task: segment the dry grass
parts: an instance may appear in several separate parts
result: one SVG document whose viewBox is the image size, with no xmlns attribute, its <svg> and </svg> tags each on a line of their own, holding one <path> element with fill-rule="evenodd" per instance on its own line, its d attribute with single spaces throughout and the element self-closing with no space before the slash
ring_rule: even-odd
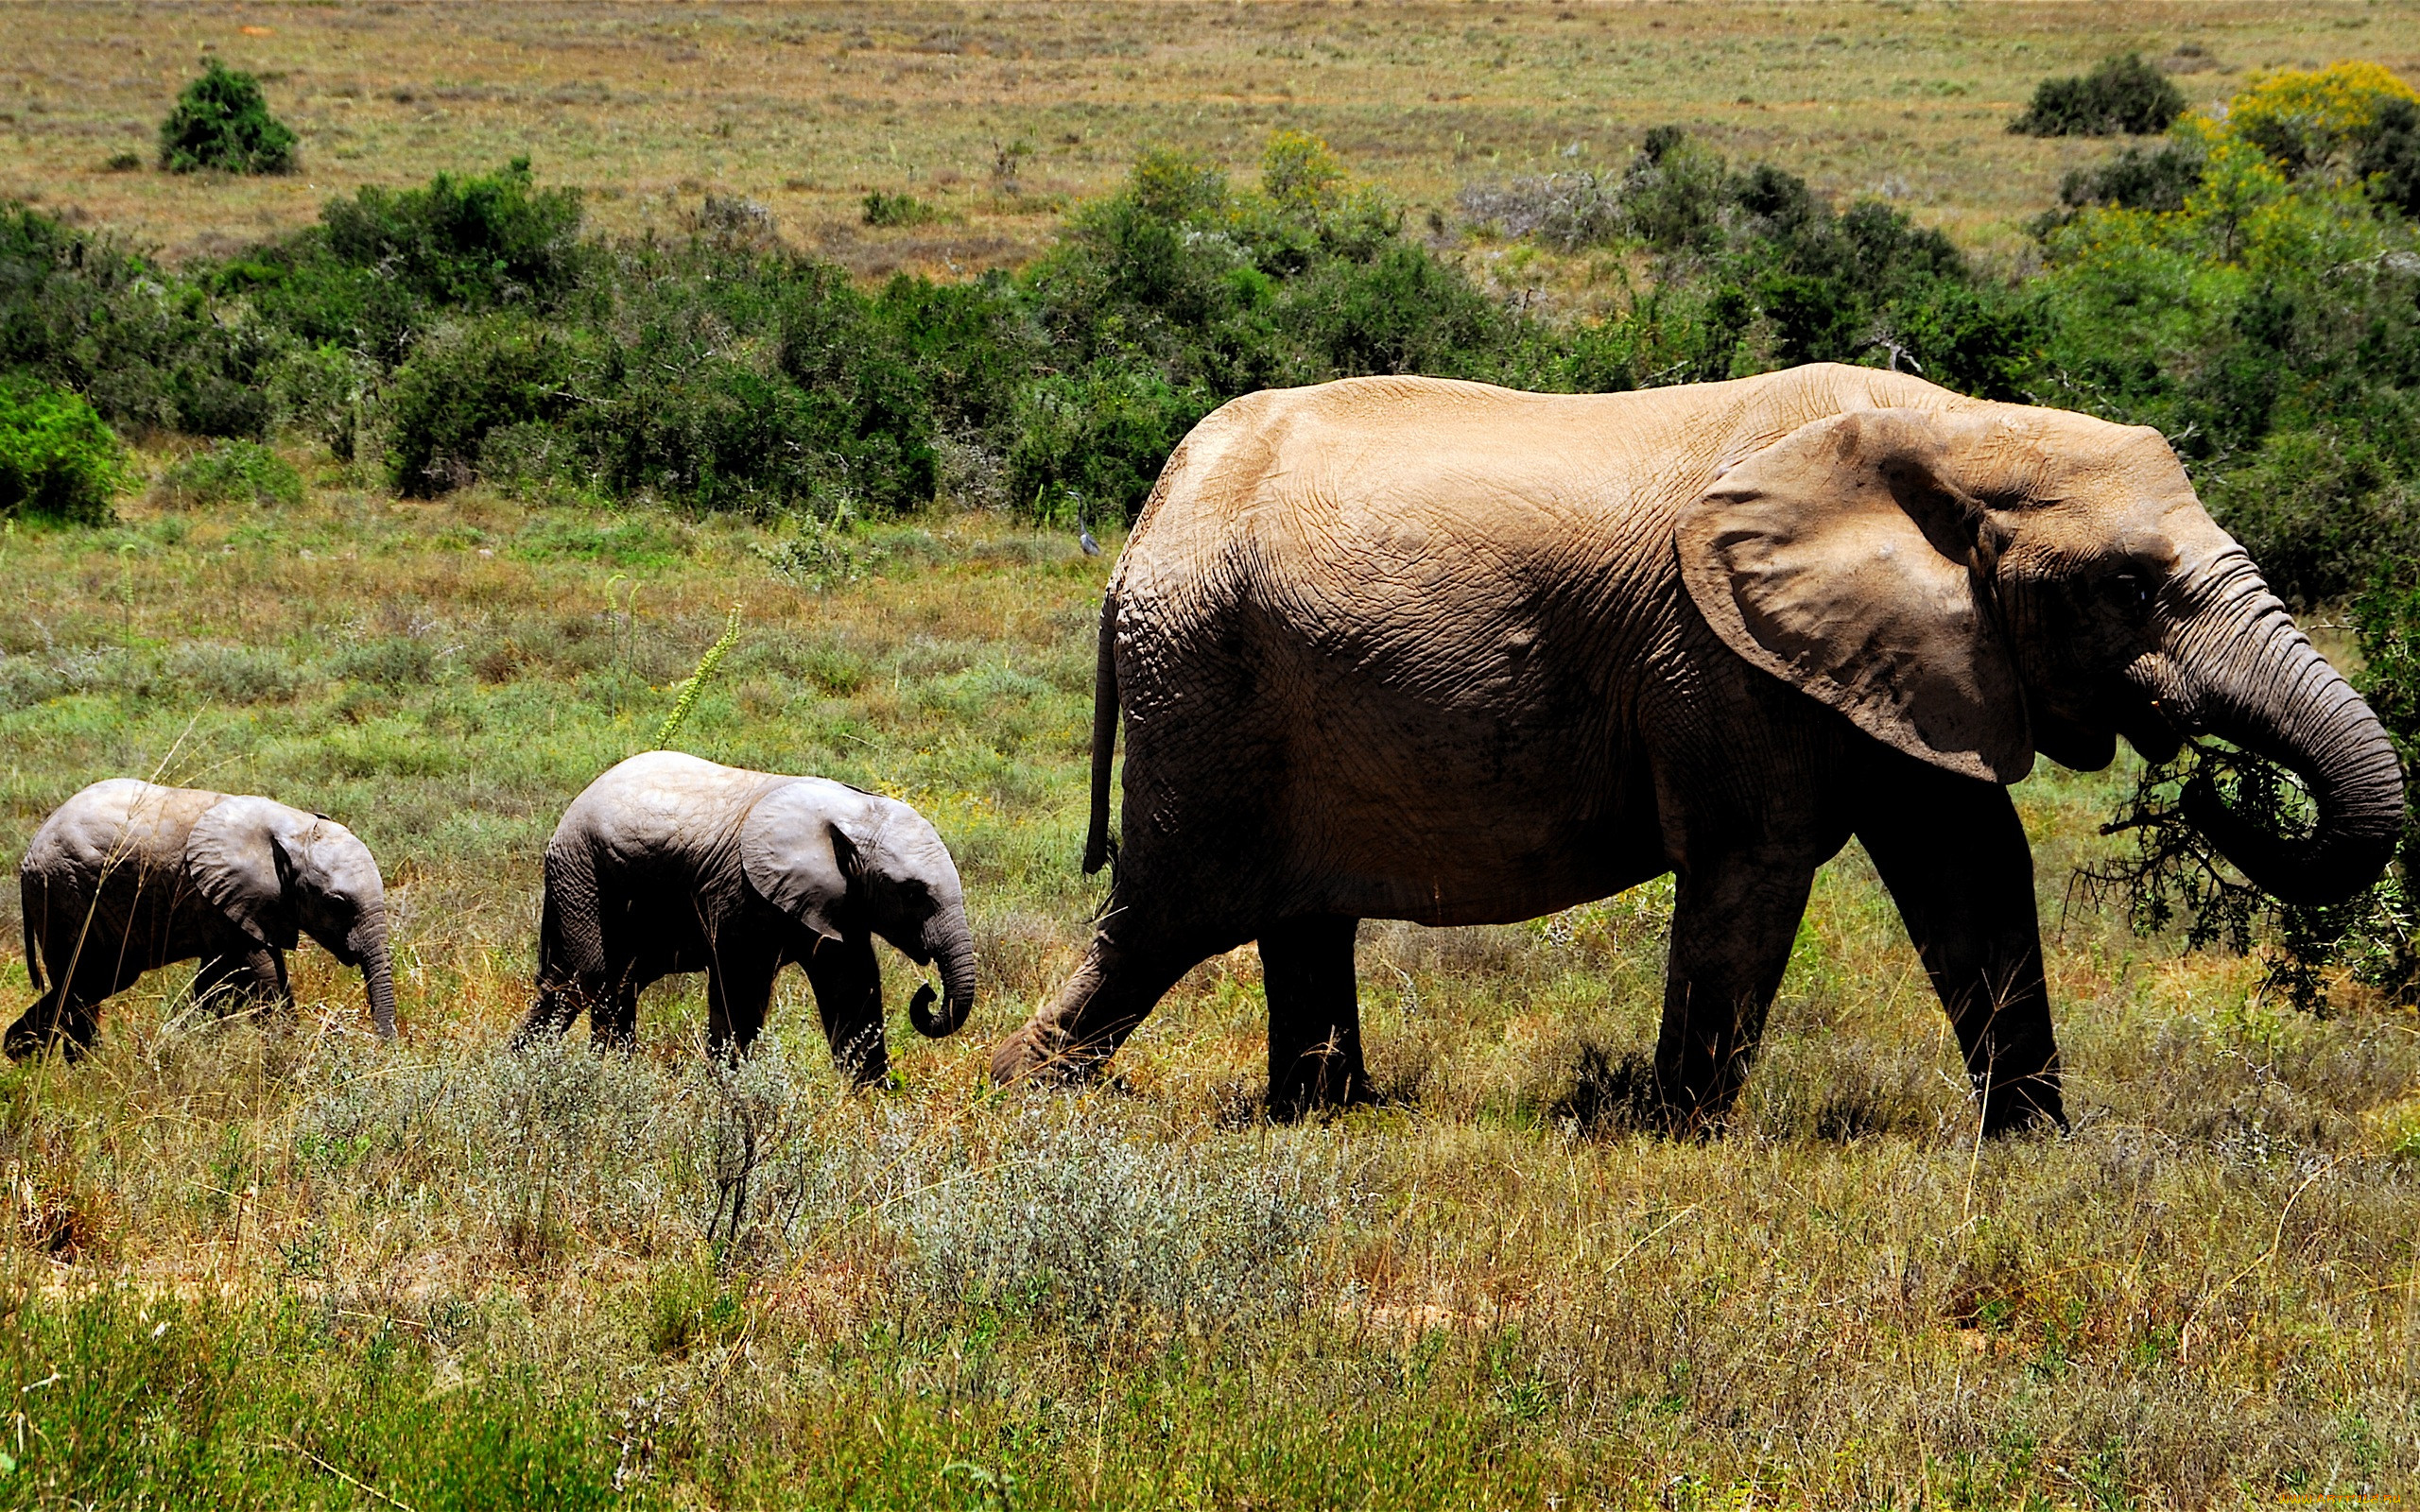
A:
<svg viewBox="0 0 2420 1512">
<path fill-rule="evenodd" d="M 1651 1042 L 1667 889 L 1657 886 L 1529 926 L 1448 932 L 1374 922 L 1361 946 L 1364 1011 L 1386 1106 L 1324 1126 L 1276 1132 L 1249 1116 L 1261 1056 L 1257 961 L 1246 951 L 1194 972 L 1122 1057 L 1120 1086 L 1074 1099 L 993 1093 L 981 1053 L 1071 968 L 1094 895 L 1077 873 L 1097 559 L 980 516 L 930 516 L 881 533 L 872 579 L 820 596 L 773 576 L 742 524 L 556 512 L 477 492 L 430 506 L 362 494 L 324 467 L 304 507 L 192 515 L 136 507 L 117 531 L 10 534 L 0 625 L 0 843 L 11 853 L 51 803 L 97 775 L 151 771 L 319 803 L 369 837 L 398 884 L 404 1045 L 386 1052 L 365 1034 L 357 982 L 309 949 L 296 958 L 306 1022 L 288 1038 L 195 1021 L 170 971 L 111 1004 L 96 1060 L 0 1076 L 19 1323 L 1 1333 L 29 1382 L 52 1367 L 40 1341 L 116 1293 L 296 1330 L 250 1370 L 340 1398 L 341 1372 L 405 1359 L 425 1383 L 519 1381 L 636 1494 L 736 1504 L 981 1498 L 1007 1475 L 1029 1503 L 1219 1504 L 2251 1503 L 2288 1490 L 2407 1488 L 2419 1454 L 2420 1041 L 2409 1013 L 2360 1001 L 2316 1022 L 2254 1001 L 2255 971 L 2070 918 L 2050 954 L 2079 1124 L 2073 1138 L 1979 1146 L 1945 1026 L 1877 884 L 1855 851 L 1825 871 L 1737 1132 L 1716 1144 L 1670 1143 L 1591 1116 L 1585 1089 Z M 855 1098 L 832 1078 L 794 976 L 776 1012 L 783 1051 L 720 1080 L 700 1065 L 697 983 L 651 993 L 634 1061 L 502 1052 L 526 998 L 538 849 L 562 800 L 643 737 L 735 598 L 749 630 L 686 732 L 702 754 L 890 786 L 931 813 L 961 858 L 977 919 L 987 1003 L 962 1038 L 930 1044 L 894 1028 L 901 1090 Z M 2115 780 L 2047 773 L 2020 788 L 2051 918 Z M 307 1404 L 276 1420 L 354 1474 L 374 1455 Z M 454 1494 L 397 1469 L 428 1506 Z"/>
<path fill-rule="evenodd" d="M 1617 4 L 1590 0 L 1495 4 L 1068 3 L 1064 0 L 776 7 L 532 4 L 501 6 L 53 5 L 15 8 L 0 83 L 0 193 L 138 235 L 180 254 L 224 249 L 310 219 L 328 195 L 532 156 L 543 178 L 587 187 L 596 217 L 611 230 L 674 229 L 707 189 L 751 197 L 773 210 L 790 237 L 871 274 L 905 266 L 946 275 L 1020 260 L 1050 239 L 1061 206 L 1117 180 L 1146 144 L 1174 144 L 1247 165 L 1277 127 L 1313 130 L 1416 208 L 1447 211 L 1461 181 L 1552 165 L 1618 163 L 1648 126 L 1681 122 L 1737 156 L 1778 162 L 1833 194 L 1889 194 L 1970 244 L 2015 251 L 2014 227 L 2052 198 L 2060 173 L 2103 147 L 2008 136 L 2002 129 L 2039 79 L 2129 47 L 2159 59 L 2196 46 L 2181 79 L 2198 104 L 2238 89 L 2248 69 L 2363 56 L 2410 73 L 2420 59 L 2420 13 L 2368 4 Z M 157 123 L 204 48 L 267 78 L 272 106 L 302 132 L 302 173 L 246 181 L 105 170 L 117 152 L 150 154 Z M 955 217 L 941 225 L 875 232 L 859 224 L 858 200 L 871 190 L 915 192 Z"/>
</svg>

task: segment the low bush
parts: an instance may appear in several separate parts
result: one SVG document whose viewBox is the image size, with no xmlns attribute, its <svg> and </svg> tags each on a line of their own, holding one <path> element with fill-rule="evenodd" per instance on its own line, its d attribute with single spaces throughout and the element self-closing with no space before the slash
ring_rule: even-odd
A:
<svg viewBox="0 0 2420 1512">
<path fill-rule="evenodd" d="M 433 496 L 480 475 L 484 441 L 502 427 L 550 423 L 571 412 L 583 346 L 576 335 L 518 315 L 495 315 L 467 323 L 426 343 L 395 372 L 385 400 L 387 465 L 398 490 L 409 496 Z"/>
<path fill-rule="evenodd" d="M 128 485 L 129 472 L 123 444 L 87 403 L 76 395 L 18 379 L 0 379 L 0 515 L 34 514 L 75 523 L 97 523 L 109 519 L 112 496 Z"/>
<path fill-rule="evenodd" d="M 2010 132 L 2038 136 L 2154 134 L 2167 130 L 2187 108 L 2182 91 L 2165 75 L 2133 52 L 2106 59 L 2088 75 L 2043 80 L 2026 111 L 2009 124 Z"/>
<path fill-rule="evenodd" d="M 202 75 L 187 84 L 159 131 L 161 167 L 182 173 L 207 169 L 240 174 L 283 173 L 294 166 L 295 133 L 269 112 L 258 80 L 251 75 L 228 69 L 217 59 L 208 59 Z"/>
<path fill-rule="evenodd" d="M 578 286 L 595 249 L 579 237 L 583 205 L 576 188 L 538 188 L 527 157 L 488 175 L 438 175 L 426 187 L 393 191 L 371 185 L 324 205 L 319 225 L 241 254 L 207 272 L 201 283 L 213 295 L 240 300 L 268 323 L 306 346 L 336 345 L 390 366 L 405 359 L 421 335 L 447 318 L 506 307 L 550 313 Z"/>
<path fill-rule="evenodd" d="M 234 438 L 196 452 L 164 468 L 155 482 L 154 492 L 164 502 L 178 507 L 199 507 L 233 504 L 290 507 L 302 503 L 304 483 L 298 470 L 273 450 L 255 442 Z"/>
<path fill-rule="evenodd" d="M 112 423 L 214 436 L 260 436 L 273 418 L 265 380 L 287 339 L 274 327 L 216 304 L 205 288 L 183 280 L 107 236 L 89 236 L 24 205 L 0 203 L 0 371 L 21 370 L 80 394 Z"/>
<path fill-rule="evenodd" d="M 2187 195 L 2199 186 L 2207 160 L 2191 141 L 2169 141 L 2152 150 L 2129 146 L 2103 164 L 2070 171 L 2062 180 L 2060 195 L 2062 205 L 2070 211 L 2096 205 L 2157 212 L 2182 211 Z"/>
<path fill-rule="evenodd" d="M 943 214 L 936 207 L 903 192 L 894 194 L 875 190 L 863 198 L 861 217 L 865 225 L 876 227 L 906 227 L 928 224 L 943 218 Z"/>
</svg>

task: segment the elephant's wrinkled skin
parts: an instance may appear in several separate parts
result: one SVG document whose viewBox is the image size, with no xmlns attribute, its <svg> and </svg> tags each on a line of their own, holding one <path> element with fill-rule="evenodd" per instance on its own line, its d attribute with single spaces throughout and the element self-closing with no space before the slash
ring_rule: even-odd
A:
<svg viewBox="0 0 2420 1512">
<path fill-rule="evenodd" d="M 382 880 L 372 853 L 354 834 L 331 819 L 268 799 L 116 779 L 85 787 L 51 815 L 29 843 L 20 868 L 28 971 L 42 995 L 6 1033 L 6 1052 L 20 1059 L 57 1040 L 73 1058 L 91 1047 L 97 1030 L 96 1006 L 150 969 L 199 956 L 194 994 L 224 1012 L 239 1006 L 293 1009 L 284 956 L 306 932 L 340 961 L 362 970 L 375 1027 L 385 1039 L 394 1036 L 394 1000 Z"/>
<path fill-rule="evenodd" d="M 938 1038 L 957 1029 L 974 1003 L 975 954 L 956 867 L 933 828 L 909 806 L 831 781 L 729 768 L 675 751 L 633 756 L 599 777 L 567 809 L 547 849 L 536 1004 L 519 1038 L 562 1033 L 583 1009 L 598 1044 L 631 1044 L 639 992 L 665 974 L 704 970 L 709 975 L 709 1050 L 745 1052 L 762 1026 L 777 972 L 791 961 L 806 969 L 837 1066 L 861 1084 L 887 1075 L 880 975 L 872 942 L 878 935 L 919 964 L 938 961 L 943 986 L 942 1012 L 934 1014 L 929 986 L 909 1005 L 918 1031 Z"/>
<path fill-rule="evenodd" d="M 1173 455 L 1116 568 L 1103 608 L 1089 870 L 1106 855 L 1109 763 L 1122 700 L 1128 742 L 1123 834 L 1113 894 L 1077 975 L 994 1056 L 996 1076 L 1096 1070 L 1191 965 L 1255 938 L 1267 971 L 1272 1108 L 1364 1096 L 1353 971 L 1356 920 L 1375 916 L 1453 926 L 1524 919 L 1678 873 L 1655 1081 L 1675 1128 L 1717 1127 L 1732 1104 L 1786 964 L 1815 868 L 1858 835 L 1894 899 L 1957 1030 L 1990 1131 L 2064 1119 L 2028 846 L 2007 792 L 2040 752 L 2082 769 L 2108 764 L 2118 732 L 2154 759 L 2204 731 L 2278 758 L 2305 778 L 2320 810 L 2316 833 L 2290 842 L 2252 830 L 2204 790 L 2187 796 L 2196 821 L 2259 884 L 2292 900 L 2342 897 L 2377 874 L 2399 827 L 2403 778 L 2381 726 L 2292 624 L 2238 546 L 2210 521 L 2160 435 L 2063 412 L 1971 401 L 1907 375 L 1825 364 L 1737 382 L 1607 396 L 1539 396 L 1434 379 L 1365 379 L 1240 398 L 1203 421 Z"/>
</svg>

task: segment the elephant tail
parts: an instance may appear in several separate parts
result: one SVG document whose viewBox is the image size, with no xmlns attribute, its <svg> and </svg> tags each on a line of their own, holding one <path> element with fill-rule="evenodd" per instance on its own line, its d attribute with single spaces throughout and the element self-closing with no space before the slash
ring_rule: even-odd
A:
<svg viewBox="0 0 2420 1512">
<path fill-rule="evenodd" d="M 1097 665 L 1092 759 L 1090 823 L 1082 865 L 1083 873 L 1090 876 L 1115 858 L 1115 844 L 1110 834 L 1110 789 L 1119 713 L 1119 696 L 1115 653 L 1118 599 L 1114 588 L 1105 592 L 1100 625 Z"/>
<path fill-rule="evenodd" d="M 36 887 L 30 876 L 21 871 L 21 903 L 22 936 L 26 956 L 26 966 L 30 985 L 38 994 L 45 991 L 43 971 L 39 962 L 38 939 L 43 937 L 38 932 L 41 926 L 37 919 Z"/>
</svg>

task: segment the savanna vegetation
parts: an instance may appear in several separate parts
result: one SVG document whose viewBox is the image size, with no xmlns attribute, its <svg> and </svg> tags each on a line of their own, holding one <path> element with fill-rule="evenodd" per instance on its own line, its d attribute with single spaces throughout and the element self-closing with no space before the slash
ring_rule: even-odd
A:
<svg viewBox="0 0 2420 1512">
<path fill-rule="evenodd" d="M 2246 1504 L 2288 1495 L 2406 1492 L 2420 1463 L 2420 1044 L 2404 868 L 2342 910 L 2281 911 L 2210 863 L 2170 812 L 2196 762 L 2285 825 L 2295 792 L 2224 750 L 2161 771 L 2042 772 L 2016 791 L 2035 847 L 2077 1128 L 2069 1138 L 1979 1143 L 1952 1044 L 1884 892 L 1855 850 L 1824 874 L 1742 1112 L 1719 1143 L 1677 1143 L 1631 1127 L 1627 1065 L 1654 1036 L 1667 885 L 1505 929 L 1365 925 L 1359 965 L 1380 1107 L 1304 1128 L 1260 1119 L 1258 961 L 1248 950 L 1194 972 L 1120 1059 L 1116 1084 L 1074 1096 L 990 1090 L 977 1054 L 1071 969 L 1098 893 L 1078 874 L 1097 595 L 1128 516 L 1184 428 L 1232 393 L 1357 372 L 1427 371 L 1561 390 L 1685 383 L 1822 359 L 1901 366 L 1966 390 L 2152 424 L 2402 737 L 2420 738 L 2420 577 L 2409 395 L 2420 355 L 2420 101 L 2377 64 L 2223 75 L 2227 108 L 2118 145 L 2011 135 L 2023 95 L 1977 105 L 1973 139 L 2034 158 L 2033 195 L 1980 236 L 1741 141 L 1729 95 L 1528 163 L 1437 151 L 1438 193 L 1303 126 L 1130 150 L 1115 178 L 1049 191 L 1031 140 L 991 142 L 985 190 L 894 177 L 831 193 L 847 235 L 956 236 L 985 216 L 1045 216 L 1034 256 L 894 274 L 784 226 L 774 195 L 699 191 L 655 225 L 477 129 L 416 181 L 353 184 L 282 225 L 175 255 L 22 199 L 0 221 L 0 743 L 9 849 L 83 782 L 116 773 L 284 797 L 339 816 L 379 851 L 397 907 L 401 1046 L 381 1049 L 332 960 L 297 956 L 304 1022 L 289 1032 L 200 1020 L 173 971 L 111 1003 L 97 1057 L 0 1073 L 0 1157 L 9 1187 L 0 1501 L 12 1504 L 1254 1505 Z M 954 847 L 979 933 L 986 1004 L 958 1040 L 921 1042 L 894 1022 L 895 1086 L 844 1094 L 793 974 L 766 1050 L 735 1070 L 702 1064 L 697 982 L 650 993 L 634 1058 L 502 1050 L 526 1003 L 542 844 L 563 802 L 609 763 L 652 743 L 684 679 L 735 622 L 739 637 L 689 698 L 678 744 L 723 762 L 837 776 L 915 802 Z M 1589 60 L 1497 43 L 1663 20 L 1494 7 L 1458 43 L 1473 94 Z M 1285 66 L 1390 71 L 1414 7 L 1302 15 Z M 959 19 L 972 68 L 1127 14 L 1107 7 Z M 2152 36 L 2110 77 L 2212 90 L 2203 44 Z M 879 11 L 835 70 L 940 23 Z M 1656 9 L 1755 50 L 1742 13 Z M 2108 40 L 2063 42 L 2088 84 Z M 291 194 L 293 174 L 216 191 Z"/>
</svg>

